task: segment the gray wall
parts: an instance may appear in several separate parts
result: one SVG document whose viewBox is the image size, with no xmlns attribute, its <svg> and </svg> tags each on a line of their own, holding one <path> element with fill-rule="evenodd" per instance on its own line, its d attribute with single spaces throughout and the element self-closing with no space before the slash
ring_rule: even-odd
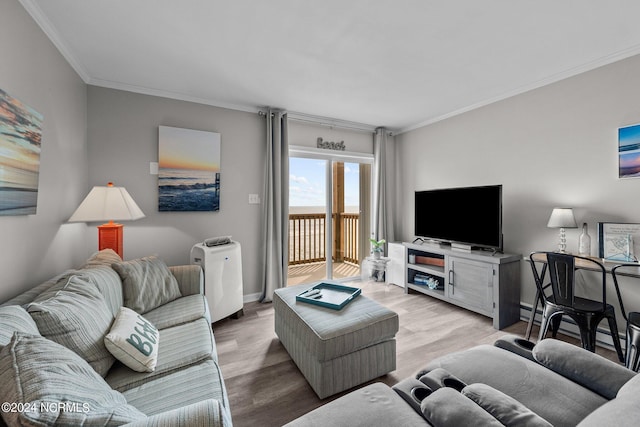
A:
<svg viewBox="0 0 640 427">
<path fill-rule="evenodd" d="M 77 267 L 87 256 L 83 225 L 65 223 L 68 218 L 86 194 L 87 166 L 86 159 L 86 86 L 19 3 L 14 0 L 0 1 L 0 51 L 2 55 L 0 62 L 0 88 L 44 115 L 37 214 L 26 216 L 0 216 L 0 269 L 2 276 L 0 283 L 0 301 L 5 300 L 68 268 Z"/>
<path fill-rule="evenodd" d="M 96 185 L 104 185 L 111 180 L 117 186 L 125 187 L 146 215 L 142 220 L 124 223 L 124 258 L 129 259 L 155 254 L 171 265 L 189 263 L 189 254 L 191 247 L 209 237 L 229 234 L 242 245 L 244 294 L 254 298 L 261 289 L 261 219 L 262 205 L 248 205 L 249 193 L 263 195 L 266 120 L 256 114 L 116 90 L 88 86 L 88 152 L 89 176 L 85 191 Z M 161 125 L 221 133 L 221 183 L 220 210 L 216 212 L 158 212 L 157 176 L 149 173 L 149 162 L 158 162 L 158 128 Z M 87 237 L 89 246 L 97 249 L 97 232 L 93 223 Z"/>
<path fill-rule="evenodd" d="M 479 109 L 456 117 L 397 136 L 397 160 L 401 166 L 399 176 L 400 196 L 398 226 L 403 240 L 413 239 L 414 191 L 442 187 L 494 184 L 503 184 L 503 226 L 505 251 L 524 255 L 536 250 L 553 250 L 557 248 L 558 230 L 545 227 L 553 206 L 573 206 L 577 223 L 587 222 L 592 240 L 592 254 L 597 255 L 596 223 L 601 221 L 640 222 L 640 179 L 617 179 L 617 131 L 619 127 L 640 122 L 640 55 Z M 534 284 L 529 266 L 522 263 L 522 303 L 531 304 L 534 294 Z M 568 250 L 576 254 L 579 230 L 567 230 Z M 460 213 L 462 219 L 473 212 Z"/>
</svg>

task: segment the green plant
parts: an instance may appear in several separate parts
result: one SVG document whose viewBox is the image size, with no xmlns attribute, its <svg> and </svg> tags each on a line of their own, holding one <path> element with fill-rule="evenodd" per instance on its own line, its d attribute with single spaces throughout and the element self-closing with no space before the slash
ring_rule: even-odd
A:
<svg viewBox="0 0 640 427">
<path fill-rule="evenodd" d="M 383 252 L 383 246 L 386 242 L 386 240 L 385 239 L 377 240 L 373 238 L 369 238 L 372 246 L 372 251 L 375 252 Z"/>
</svg>

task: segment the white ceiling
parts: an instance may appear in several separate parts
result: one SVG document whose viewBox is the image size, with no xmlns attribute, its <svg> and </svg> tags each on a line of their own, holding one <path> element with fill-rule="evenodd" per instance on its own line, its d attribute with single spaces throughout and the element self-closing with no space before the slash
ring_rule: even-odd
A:
<svg viewBox="0 0 640 427">
<path fill-rule="evenodd" d="M 411 129 L 640 53 L 640 1 L 634 0 L 268 0 L 20 0 L 86 83 L 249 111 L 268 105 L 307 115 L 331 118 L 401 131 Z"/>
</svg>

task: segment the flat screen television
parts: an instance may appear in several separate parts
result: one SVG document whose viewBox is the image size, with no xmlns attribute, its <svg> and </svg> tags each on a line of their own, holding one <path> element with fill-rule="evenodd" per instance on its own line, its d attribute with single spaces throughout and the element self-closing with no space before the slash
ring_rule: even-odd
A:
<svg viewBox="0 0 640 427">
<path fill-rule="evenodd" d="M 492 249 L 502 252 L 502 185 L 466 187 L 435 189 L 415 192 L 415 235 L 420 238 L 474 247 Z"/>
</svg>

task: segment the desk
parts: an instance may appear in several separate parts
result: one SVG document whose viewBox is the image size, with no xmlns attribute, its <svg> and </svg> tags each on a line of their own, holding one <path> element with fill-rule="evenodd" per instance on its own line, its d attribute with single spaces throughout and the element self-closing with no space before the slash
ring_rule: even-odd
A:
<svg viewBox="0 0 640 427">
<path fill-rule="evenodd" d="M 537 309 L 538 304 L 542 299 L 536 285 L 536 292 L 530 318 L 528 322 L 525 334 L 525 338 L 529 341 Z M 622 276 L 636 278 L 640 279 L 640 264 L 637 268 L 630 267 L 626 268 L 624 272 L 616 272 L 616 276 Z M 607 273 L 611 274 L 611 270 L 617 265 L 621 265 L 618 263 L 604 262 L 603 258 L 593 257 L 586 257 L 601 263 L 604 266 Z M 576 268 L 593 271 L 601 271 L 594 268 L 588 263 L 578 258 L 575 263 Z M 534 254 L 533 261 L 535 262 L 546 263 L 546 257 L 542 254 Z M 546 267 L 541 274 L 540 280 L 544 283 Z M 525 257 L 526 262 L 531 262 L 530 257 Z"/>
</svg>

